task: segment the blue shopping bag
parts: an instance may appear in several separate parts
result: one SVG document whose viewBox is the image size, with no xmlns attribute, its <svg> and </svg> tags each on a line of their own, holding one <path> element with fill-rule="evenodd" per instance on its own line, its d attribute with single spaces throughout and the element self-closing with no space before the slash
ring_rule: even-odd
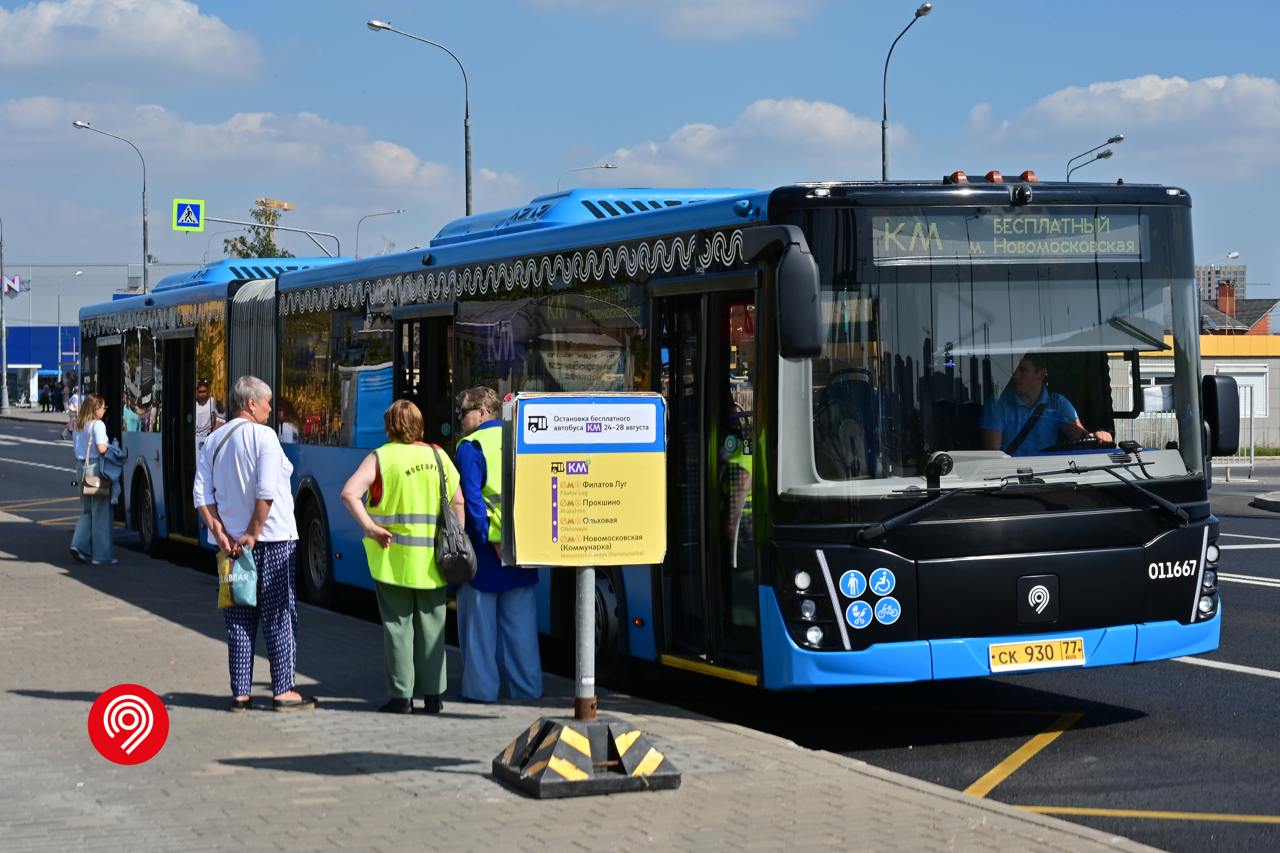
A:
<svg viewBox="0 0 1280 853">
<path fill-rule="evenodd" d="M 238 557 L 231 563 L 230 582 L 232 598 L 235 605 L 257 607 L 258 571 L 250 549 L 243 549 Z"/>
</svg>

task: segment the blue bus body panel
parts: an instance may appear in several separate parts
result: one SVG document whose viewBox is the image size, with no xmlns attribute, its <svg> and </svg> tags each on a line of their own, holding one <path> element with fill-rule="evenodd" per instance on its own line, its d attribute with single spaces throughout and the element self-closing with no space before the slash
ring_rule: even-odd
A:
<svg viewBox="0 0 1280 853">
<path fill-rule="evenodd" d="M 987 649 L 993 643 L 1010 643 L 1058 637 L 1083 637 L 1087 668 L 1144 662 L 1209 652 L 1219 647 L 1221 609 L 1212 619 L 1187 625 L 1171 621 L 1064 632 L 1056 634 L 1019 635 L 915 641 L 875 645 L 861 652 L 808 651 L 797 646 L 786 630 L 772 588 L 760 586 L 761 641 L 764 658 L 764 684 L 769 690 L 991 676 Z"/>
<path fill-rule="evenodd" d="M 648 565 L 640 566 L 624 566 L 621 571 L 624 598 L 626 605 L 626 628 L 628 632 L 629 652 L 632 657 L 653 661 L 657 658 L 654 632 L 652 574 L 652 567 Z M 636 624 L 637 618 L 641 624 Z"/>
<path fill-rule="evenodd" d="M 290 481 L 297 500 L 302 481 L 307 478 L 314 482 L 322 494 L 329 529 L 334 580 L 338 583 L 369 589 L 373 588 L 363 545 L 363 533 L 356 521 L 344 508 L 339 497 L 346 482 L 370 450 L 366 448 L 340 448 L 290 443 L 284 443 L 283 448 L 294 469 Z"/>
<path fill-rule="evenodd" d="M 165 511 L 164 485 L 161 470 L 162 434 L 152 432 L 124 432 L 121 436 L 121 447 L 127 452 L 121 496 L 126 512 L 126 523 L 132 528 L 137 526 L 132 503 L 132 488 L 138 477 L 148 478 L 151 486 L 156 512 L 157 536 L 162 538 L 168 535 L 167 519 Z"/>
</svg>

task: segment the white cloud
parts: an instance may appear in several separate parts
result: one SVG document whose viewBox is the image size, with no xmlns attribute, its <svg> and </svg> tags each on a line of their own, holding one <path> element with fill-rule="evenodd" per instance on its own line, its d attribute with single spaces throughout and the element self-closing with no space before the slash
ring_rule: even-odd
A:
<svg viewBox="0 0 1280 853">
<path fill-rule="evenodd" d="M 160 70 L 171 77 L 176 71 L 185 81 L 195 77 L 243 78 L 253 71 L 261 55 L 252 37 L 234 31 L 215 16 L 202 14 L 196 4 L 182 0 L 41 0 L 11 11 L 0 7 L 0 68 L 43 71 L 81 67 L 101 70 L 104 64 L 145 66 Z"/>
<path fill-rule="evenodd" d="M 797 24 L 812 18 L 821 7 L 823 0 L 651 0 L 639 4 L 631 0 L 526 0 L 532 6 L 553 10 L 564 9 L 588 11 L 599 16 L 620 17 L 655 23 L 667 35 L 674 38 L 705 41 L 727 41 L 746 37 L 788 35 L 793 33 Z"/>
<path fill-rule="evenodd" d="M 1256 175 L 1261 168 L 1280 161 L 1280 149 L 1274 142 L 1280 131 L 1280 84 L 1275 79 L 1241 74 L 1189 80 L 1152 74 L 1125 80 L 1096 82 L 1086 86 L 1064 88 L 1045 96 L 1015 117 L 1004 120 L 992 131 L 991 141 L 1032 150 L 1063 146 L 1073 154 L 1122 131 L 1127 135 L 1122 148 L 1117 148 L 1113 167 L 1152 172 L 1159 169 L 1165 176 L 1214 174 L 1238 180 Z"/>
<path fill-rule="evenodd" d="M 619 178 L 626 183 L 651 183 L 662 185 L 725 182 L 733 185 L 774 183 L 795 180 L 855 178 L 868 175 L 877 162 L 879 141 L 878 123 L 830 103 L 794 99 L 762 99 L 749 104 L 728 127 L 705 123 L 689 123 L 673 131 L 664 142 L 646 141 L 614 151 L 609 158 L 620 166 Z M 908 141 L 904 130 L 891 127 L 891 137 L 898 146 Z"/>
</svg>

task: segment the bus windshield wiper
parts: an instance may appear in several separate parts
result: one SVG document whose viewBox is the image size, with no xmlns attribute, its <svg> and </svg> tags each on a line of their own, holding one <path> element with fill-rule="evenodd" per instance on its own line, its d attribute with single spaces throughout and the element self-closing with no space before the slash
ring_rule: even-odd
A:
<svg viewBox="0 0 1280 853">
<path fill-rule="evenodd" d="M 1137 467 L 1145 471 L 1145 464 L 1140 458 L 1136 461 L 1094 466 L 1079 466 L 1073 460 L 1063 469 L 1036 473 L 1036 477 L 1060 474 L 1069 474 L 1078 475 L 1098 471 L 1103 471 L 1130 488 L 1138 491 L 1153 502 L 1168 514 L 1179 521 L 1179 526 L 1186 526 L 1189 522 L 1189 517 L 1186 511 L 1172 502 L 1139 485 L 1135 480 L 1125 478 L 1118 473 L 1119 470 L 1126 470 Z M 1010 478 L 1002 478 L 1007 485 Z"/>
<path fill-rule="evenodd" d="M 866 545 L 882 537 L 894 528 L 911 521 L 931 510 L 941 503 L 956 495 L 991 493 L 1003 491 L 1013 485 L 1019 485 L 1015 482 L 1005 482 L 1001 484 L 975 487 L 959 487 L 935 496 L 923 503 L 891 516 L 880 522 L 869 524 L 859 529 L 856 535 L 859 544 Z"/>
</svg>

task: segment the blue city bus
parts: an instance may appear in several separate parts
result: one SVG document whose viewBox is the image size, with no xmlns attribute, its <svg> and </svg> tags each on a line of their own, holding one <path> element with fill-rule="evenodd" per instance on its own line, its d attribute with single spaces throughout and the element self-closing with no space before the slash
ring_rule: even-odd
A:
<svg viewBox="0 0 1280 853">
<path fill-rule="evenodd" d="M 455 220 L 419 250 L 280 273 L 255 327 L 231 330 L 260 342 L 241 370 L 272 378 L 278 427 L 294 469 L 300 536 L 298 585 L 305 598 L 322 603 L 369 583 L 359 530 L 336 496 L 365 453 L 383 441 L 377 414 L 390 398 L 413 399 L 425 415 L 428 439 L 452 449 L 457 437 L 456 393 L 483 384 L 500 393 L 654 391 L 666 396 L 669 420 L 667 557 L 663 564 L 597 570 L 597 667 L 609 674 L 635 658 L 772 689 L 912 681 L 1139 662 L 1216 649 L 1221 617 L 1216 581 L 1218 527 L 1208 505 L 1208 458 L 1234 450 L 1237 401 L 1230 379 L 1200 376 L 1198 305 L 1193 276 L 1189 197 L 1165 186 L 1038 183 L 1033 174 L 973 180 L 957 172 L 938 181 L 804 184 L 767 189 L 581 189 L 538 197 L 526 206 Z M 572 574 L 539 568 L 539 628 L 552 638 L 572 633 Z M 1027 437 L 1012 442 L 1000 432 L 1031 363 L 1043 404 L 1023 401 Z M 1143 364 L 1158 358 L 1160 394 L 1150 394 Z M 1085 429 L 1043 428 L 1069 411 Z M 1177 426 L 1154 439 L 1150 419 Z"/>
<path fill-rule="evenodd" d="M 244 327 L 255 311 L 274 315 L 273 287 L 276 275 L 345 259 L 319 258 L 226 259 L 190 272 L 167 275 L 149 292 L 83 308 L 79 317 L 83 343 L 82 390 L 103 396 L 109 408 L 106 423 L 109 439 L 117 440 L 128 453 L 122 501 L 117 507 L 117 519 L 139 532 L 144 549 L 155 554 L 166 539 L 196 544 L 202 523 L 193 507 L 192 492 L 196 455 L 208 432 L 223 422 L 230 378 L 253 345 L 252 337 L 236 333 L 235 324 Z"/>
</svg>

